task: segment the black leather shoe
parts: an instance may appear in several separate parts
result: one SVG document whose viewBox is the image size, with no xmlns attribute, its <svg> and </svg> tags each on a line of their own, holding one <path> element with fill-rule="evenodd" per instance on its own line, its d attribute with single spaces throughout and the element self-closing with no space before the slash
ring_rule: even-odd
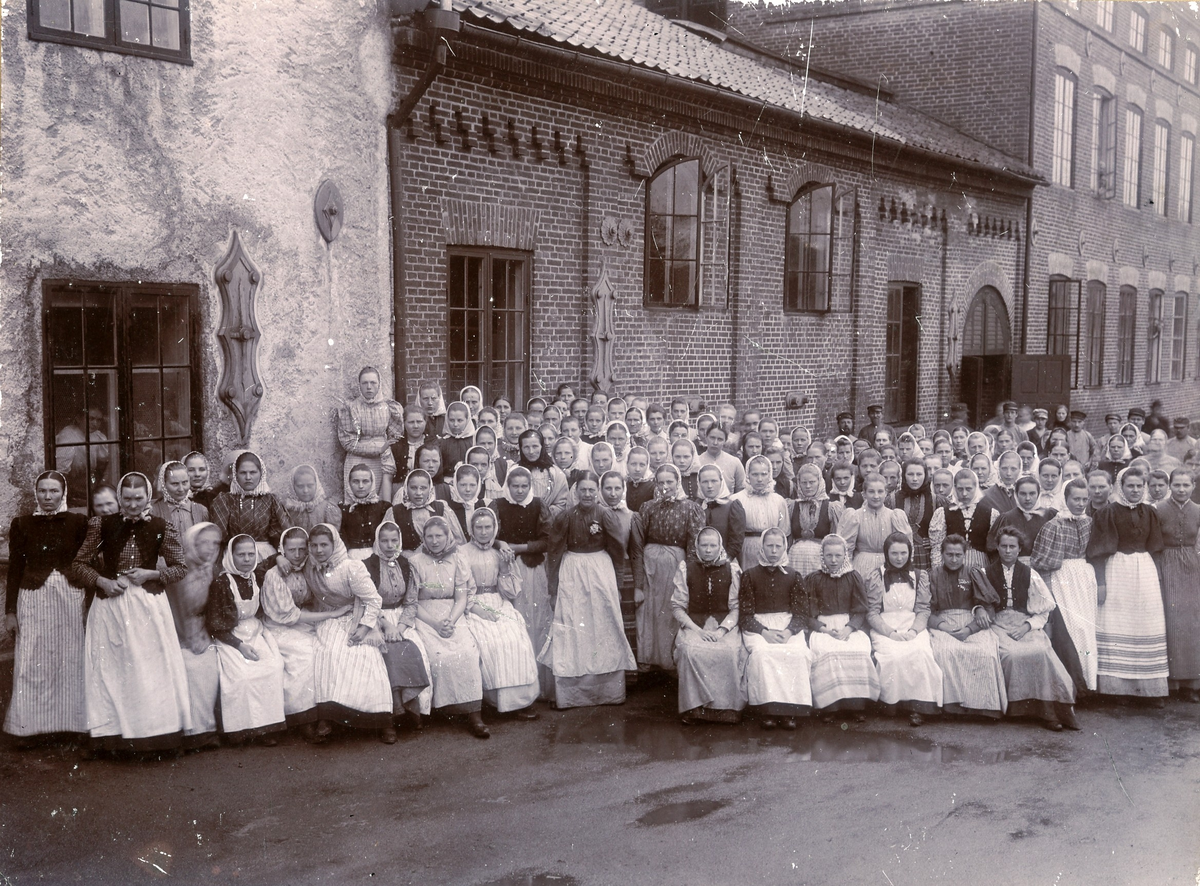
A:
<svg viewBox="0 0 1200 886">
<path fill-rule="evenodd" d="M 792 731 L 796 730 L 797 726 L 794 718 L 789 717 L 781 719 L 780 727 L 785 730 Z"/>
<path fill-rule="evenodd" d="M 764 730 L 774 730 L 777 725 L 776 719 L 768 719 L 761 720 L 761 728 Z"/>
</svg>

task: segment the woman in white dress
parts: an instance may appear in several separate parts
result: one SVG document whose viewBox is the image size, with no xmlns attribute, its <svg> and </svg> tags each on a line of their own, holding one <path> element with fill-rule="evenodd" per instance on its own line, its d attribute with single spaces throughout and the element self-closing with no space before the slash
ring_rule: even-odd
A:
<svg viewBox="0 0 1200 886">
<path fill-rule="evenodd" d="M 314 599 L 303 571 L 308 558 L 308 533 L 304 528 L 296 526 L 283 531 L 280 540 L 280 553 L 264 577 L 260 597 L 266 629 L 273 637 L 284 666 L 284 712 L 288 726 L 300 726 L 305 740 L 323 742 L 327 736 L 318 739 L 315 727 L 318 716 L 316 697 L 315 663 L 317 655 L 317 626 L 321 622 L 351 613 L 351 603 L 325 611 L 313 611 Z"/>
<path fill-rule="evenodd" d="M 223 734 L 235 745 L 257 737 L 265 746 L 274 746 L 278 742 L 273 733 L 285 730 L 283 662 L 273 637 L 258 618 L 260 591 L 254 572 L 259 560 L 252 536 L 241 534 L 228 541 L 222 563 L 223 573 L 217 576 L 210 587 L 205 616 L 207 629 L 217 642 Z"/>
<path fill-rule="evenodd" d="M 535 654 L 524 619 L 512 604 L 523 591 L 514 563 L 515 556 L 510 550 L 505 554 L 497 545 L 497 517 L 489 508 L 480 507 L 470 517 L 470 542 L 460 548 L 460 554 L 470 570 L 474 581 L 475 591 L 468 604 L 465 622 L 479 649 L 485 701 L 499 713 L 512 713 L 519 719 L 533 720 L 539 715 L 532 707 L 539 694 L 538 672 Z"/>
<path fill-rule="evenodd" d="M 911 725 L 916 726 L 923 724 L 923 715 L 939 714 L 943 697 L 943 674 L 934 657 L 927 625 L 930 613 L 929 574 L 912 566 L 912 542 L 903 534 L 892 534 L 885 542 L 886 565 L 867 576 L 868 622 L 881 685 L 880 699 L 884 704 L 908 711 Z"/>
<path fill-rule="evenodd" d="M 448 714 L 466 714 L 470 734 L 485 740 L 491 735 L 480 716 L 483 688 L 478 646 L 463 619 L 475 587 L 471 572 L 453 540 L 449 523 L 441 517 L 430 517 L 424 525 L 422 546 L 410 559 L 410 581 L 418 587 L 417 629 L 429 657 L 433 693 L 432 706 Z"/>
<path fill-rule="evenodd" d="M 135 472 L 124 475 L 118 485 L 120 513 L 90 520 L 87 535 L 72 564 L 70 579 L 75 586 L 96 590 L 85 635 L 84 679 L 87 722 L 94 746 L 109 750 L 157 751 L 180 748 L 183 731 L 191 727 L 188 685 L 175 627 L 164 587 L 183 579 L 187 569 L 178 536 L 170 522 L 150 516 L 150 482 L 145 475 Z"/>
<path fill-rule="evenodd" d="M 696 553 L 680 564 L 674 576 L 674 592 L 671 599 L 673 613 L 679 624 L 675 647 L 675 661 L 679 677 L 678 703 L 682 721 L 686 724 L 703 721 L 737 723 L 747 703 L 744 675 L 746 653 L 737 624 L 741 569 L 725 552 L 720 532 L 710 526 L 700 531 L 696 543 Z"/>
<path fill-rule="evenodd" d="M 315 693 L 320 719 L 317 726 L 317 738 L 325 738 L 331 733 L 333 721 L 355 728 L 378 730 L 381 740 L 387 742 L 392 725 L 392 695 L 386 667 L 382 656 L 383 636 L 377 625 L 382 602 L 364 564 L 348 557 L 345 545 L 336 529 L 328 524 L 318 524 L 309 534 L 309 556 L 304 566 L 304 575 L 312 595 L 312 608 L 321 613 L 352 606 L 350 612 L 323 620 L 317 627 L 317 650 L 314 669 Z"/>
</svg>

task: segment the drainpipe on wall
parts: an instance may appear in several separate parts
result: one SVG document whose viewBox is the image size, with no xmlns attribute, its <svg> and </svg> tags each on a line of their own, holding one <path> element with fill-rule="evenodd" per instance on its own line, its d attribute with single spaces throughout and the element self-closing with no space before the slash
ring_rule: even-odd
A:
<svg viewBox="0 0 1200 886">
<path fill-rule="evenodd" d="M 1033 209 L 1031 192 L 1026 198 L 1026 218 L 1022 280 L 1021 354 L 1027 353 L 1027 344 L 1029 313 L 1031 250 L 1033 239 Z M 1035 103 L 1037 79 L 1037 52 L 1039 33 L 1038 3 L 1032 4 L 1033 30 L 1033 38 L 1031 52 L 1029 106 L 1029 141 L 1027 159 L 1027 166 L 1034 168 L 1035 124 Z"/>
<path fill-rule="evenodd" d="M 449 42 L 458 34 L 461 26 L 460 16 L 450 8 L 450 0 L 443 0 L 441 7 L 427 10 L 419 17 L 432 43 L 428 65 L 418 82 L 387 117 L 388 164 L 393 267 L 393 396 L 400 402 L 407 401 L 407 322 L 405 278 L 406 270 L 404 235 L 404 208 L 403 185 L 399 168 L 404 149 L 400 130 L 433 81 L 446 65 Z"/>
</svg>

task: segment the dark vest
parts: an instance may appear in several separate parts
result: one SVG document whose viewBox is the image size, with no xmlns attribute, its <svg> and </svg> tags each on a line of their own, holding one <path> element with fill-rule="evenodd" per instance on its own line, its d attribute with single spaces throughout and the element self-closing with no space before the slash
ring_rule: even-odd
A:
<svg viewBox="0 0 1200 886">
<path fill-rule="evenodd" d="M 797 500 L 794 504 L 791 520 L 791 538 L 793 542 L 801 540 L 821 540 L 833 531 L 833 527 L 829 517 L 829 499 L 819 501 L 818 518 L 811 537 L 806 535 L 801 524 L 799 513 L 803 503 Z"/>
<path fill-rule="evenodd" d="M 398 505 L 393 508 L 394 519 L 400 529 L 401 537 L 401 550 L 412 551 L 418 549 L 422 543 L 422 538 L 415 528 L 411 510 L 403 505 Z M 436 500 L 428 506 L 432 514 L 445 517 L 447 511 L 445 502 Z"/>
<path fill-rule="evenodd" d="M 1031 580 L 1031 572 L 1029 567 L 1018 561 L 1013 567 L 1012 608 L 1028 614 L 1028 597 Z M 985 575 L 995 590 L 1000 600 L 999 610 L 1006 608 L 1006 592 L 1004 586 L 1004 578 L 1003 567 L 998 558 L 985 568 Z"/>
<path fill-rule="evenodd" d="M 961 510 L 956 509 L 945 511 L 946 530 L 948 535 L 956 534 L 965 536 L 970 547 L 978 551 L 986 551 L 988 534 L 991 521 L 988 516 L 992 512 L 992 508 L 980 502 L 975 509 L 970 532 L 966 533 L 966 523 Z"/>
<path fill-rule="evenodd" d="M 103 517 L 101 521 L 101 541 L 97 554 L 100 566 L 99 571 L 101 575 L 114 581 L 118 576 L 120 558 L 128 540 L 133 537 L 138 551 L 137 567 L 150 570 L 155 569 L 161 545 L 165 535 L 167 524 L 162 518 L 151 517 L 133 524 L 128 523 L 120 514 Z M 158 582 L 148 582 L 147 589 L 152 585 L 159 587 Z"/>
<path fill-rule="evenodd" d="M 729 563 L 716 567 L 707 566 L 690 560 L 687 567 L 687 582 L 689 595 L 688 616 L 702 628 L 709 614 L 720 623 L 729 613 L 729 592 L 732 580 L 732 571 Z"/>
</svg>

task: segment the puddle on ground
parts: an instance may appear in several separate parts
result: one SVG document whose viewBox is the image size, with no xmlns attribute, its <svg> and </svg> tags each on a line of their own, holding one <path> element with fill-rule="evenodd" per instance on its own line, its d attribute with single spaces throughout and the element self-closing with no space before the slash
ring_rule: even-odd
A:
<svg viewBox="0 0 1200 886">
<path fill-rule="evenodd" d="M 649 826 L 676 824 L 696 820 L 704 817 L 727 805 L 727 801 L 700 800 L 667 804 L 656 808 L 637 819 L 638 824 Z"/>
<path fill-rule="evenodd" d="M 491 880 L 478 886 L 577 886 L 579 880 L 568 875 L 545 872 L 518 872 L 496 880 Z"/>
<path fill-rule="evenodd" d="M 978 748 L 941 744 L 915 734 L 867 732 L 852 724 L 845 730 L 840 723 L 825 726 L 814 719 L 800 721 L 798 731 L 762 732 L 753 718 L 740 725 L 719 724 L 683 726 L 674 716 L 616 708 L 576 709 L 546 726 L 551 753 L 555 746 L 592 746 L 602 753 L 608 750 L 631 750 L 643 754 L 651 761 L 697 761 L 726 755 L 750 753 L 765 747 L 780 747 L 790 752 L 789 762 L 843 762 L 847 763 L 896 762 L 943 764 L 959 762 L 993 764 L 1043 757 L 1055 759 L 1053 748 L 1042 754 L 1032 747 Z"/>
</svg>

